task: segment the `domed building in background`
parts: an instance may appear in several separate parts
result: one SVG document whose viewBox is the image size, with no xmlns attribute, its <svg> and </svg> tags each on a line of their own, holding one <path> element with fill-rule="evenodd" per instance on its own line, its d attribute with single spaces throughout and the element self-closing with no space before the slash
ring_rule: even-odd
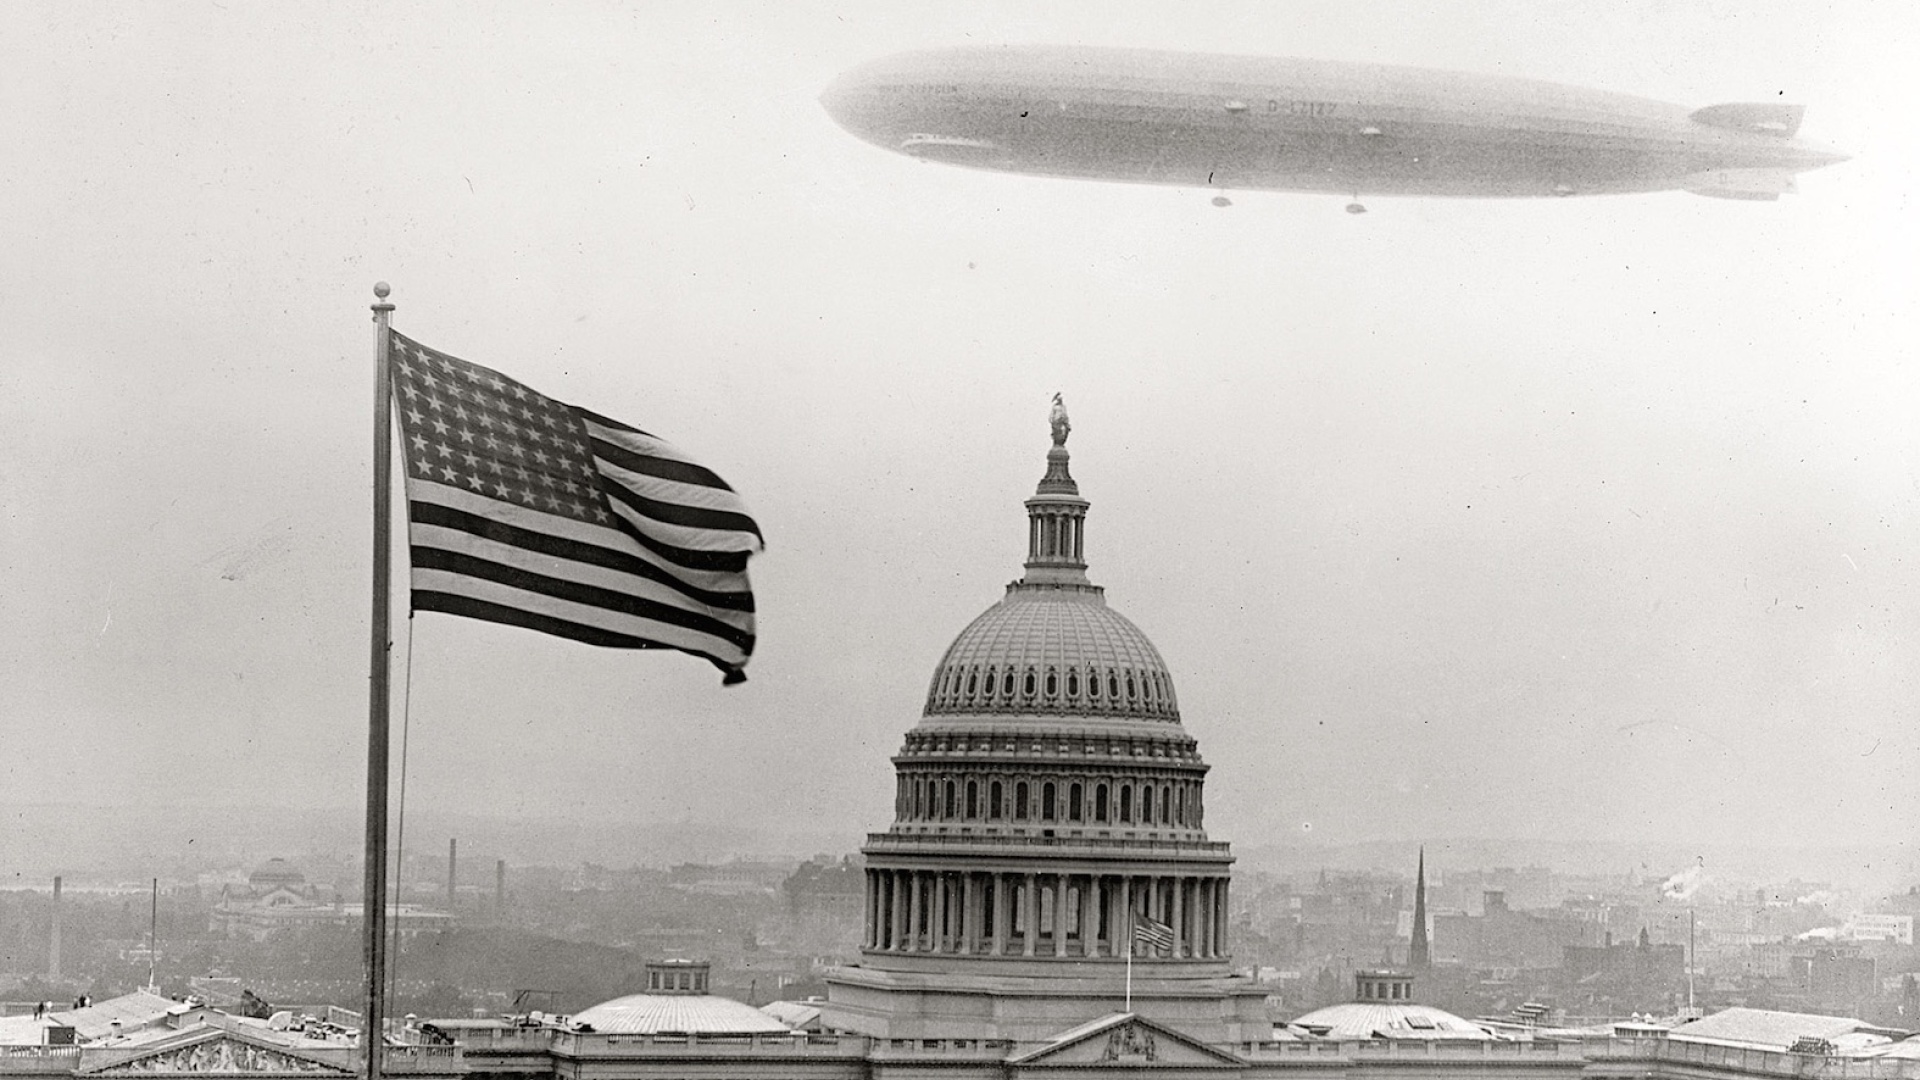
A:
<svg viewBox="0 0 1920 1080">
<path fill-rule="evenodd" d="M 1046 470 L 1027 506 L 1029 525 L 1024 575 L 955 639 L 933 672 L 922 716 L 896 757 L 895 821 L 866 843 L 866 912 L 860 963 L 833 971 L 821 1022 L 833 1029 L 893 1039 L 983 1039 L 1035 1044 L 1108 1014 L 1132 1013 L 1209 1044 L 1270 1038 L 1261 991 L 1231 973 L 1227 936 L 1231 854 L 1204 829 L 1204 760 L 1183 725 L 1169 668 L 1144 632 L 1108 605 L 1103 589 L 1087 578 L 1086 502 L 1069 471 L 1068 420 L 1057 398 Z"/>
<path fill-rule="evenodd" d="M 1292 1020 L 1286 1028 L 1302 1036 L 1315 1039 L 1346 1040 L 1409 1039 L 1427 1042 L 1443 1040 L 1491 1041 L 1503 1038 L 1490 1028 L 1414 1000 L 1415 976 L 1407 972 L 1387 970 L 1356 970 L 1354 1000 L 1324 1007 Z"/>
<path fill-rule="evenodd" d="M 710 965 L 707 961 L 677 960 L 650 961 L 646 965 L 647 991 L 598 1004 L 571 1017 L 571 1029 L 577 1033 L 619 1035 L 656 1035 L 785 1034 L 791 1030 L 788 1025 L 751 1005 L 710 993 Z"/>
</svg>

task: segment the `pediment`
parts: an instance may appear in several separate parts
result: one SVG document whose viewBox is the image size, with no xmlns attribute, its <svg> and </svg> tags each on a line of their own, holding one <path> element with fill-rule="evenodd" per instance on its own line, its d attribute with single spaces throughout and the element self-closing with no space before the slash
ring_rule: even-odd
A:
<svg viewBox="0 0 1920 1080">
<path fill-rule="evenodd" d="M 271 1046 L 216 1029 L 203 1037 L 153 1048 L 79 1072 L 89 1076 L 110 1077 L 190 1074 L 207 1075 L 315 1074 L 325 1076 L 351 1076 L 352 1070 L 290 1049 Z"/>
<path fill-rule="evenodd" d="M 1115 1014 L 1062 1033 L 1051 1043 L 1010 1061 L 1023 1075 L 1027 1070 L 1109 1068 L 1134 1070 L 1157 1069 L 1186 1070 L 1200 1069 L 1230 1071 L 1245 1069 L 1246 1063 L 1232 1054 L 1199 1041 L 1157 1022 L 1133 1014 Z"/>
</svg>

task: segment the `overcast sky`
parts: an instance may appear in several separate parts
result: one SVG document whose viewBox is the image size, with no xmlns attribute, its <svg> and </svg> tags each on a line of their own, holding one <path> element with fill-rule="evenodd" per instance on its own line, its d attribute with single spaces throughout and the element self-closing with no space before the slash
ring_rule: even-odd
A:
<svg viewBox="0 0 1920 1080">
<path fill-rule="evenodd" d="M 1090 501 L 1090 574 L 1164 653 L 1209 774 L 1210 833 L 1236 843 L 1462 836 L 1912 843 L 1920 805 L 1920 435 L 1915 435 L 1917 7 L 1908 3 L 1516 3 L 427 5 L 5 4 L 0 26 L 0 802 L 357 806 L 364 787 L 374 280 L 392 282 L 396 326 L 419 340 L 670 438 L 731 480 L 759 518 L 770 546 L 753 564 L 762 633 L 747 685 L 722 691 L 712 667 L 681 655 L 615 652 L 428 613 L 412 626 L 410 808 L 619 821 L 710 820 L 857 835 L 890 820 L 891 763 L 944 646 L 1018 574 L 1055 390 L 1073 410 L 1073 469 Z M 1109 44 L 1400 63 L 1542 78 L 1682 103 L 1802 101 L 1805 136 L 1855 154 L 1771 205 L 1667 194 L 1525 202 L 1373 198 L 1357 218 L 1334 196 L 1242 193 L 1223 211 L 1203 191 L 1030 178 L 918 164 L 837 129 L 815 99 L 840 70 L 906 48 L 1001 42 Z"/>
</svg>

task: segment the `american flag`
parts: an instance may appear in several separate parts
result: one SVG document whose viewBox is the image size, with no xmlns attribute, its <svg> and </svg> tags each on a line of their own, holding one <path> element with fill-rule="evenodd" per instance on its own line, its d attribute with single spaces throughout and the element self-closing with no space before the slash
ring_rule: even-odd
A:
<svg viewBox="0 0 1920 1080">
<path fill-rule="evenodd" d="M 1134 925 L 1134 941 L 1138 944 L 1144 944 L 1156 950 L 1171 951 L 1174 945 L 1174 935 L 1171 926 L 1136 913 Z"/>
<path fill-rule="evenodd" d="M 603 647 L 676 649 L 707 658 L 737 683 L 755 643 L 754 602 L 746 572 L 747 557 L 764 547 L 759 528 L 726 482 L 661 439 L 540 394 L 496 371 L 444 354 L 391 331 L 388 362 L 402 430 L 410 524 L 412 610 L 437 611 L 529 628 Z"/>
</svg>

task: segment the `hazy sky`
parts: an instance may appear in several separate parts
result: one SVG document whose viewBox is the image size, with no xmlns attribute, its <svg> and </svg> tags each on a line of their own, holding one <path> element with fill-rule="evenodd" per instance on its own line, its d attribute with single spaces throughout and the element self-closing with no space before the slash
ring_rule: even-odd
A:
<svg viewBox="0 0 1920 1080">
<path fill-rule="evenodd" d="M 888 824 L 895 753 L 944 646 L 1021 571 L 1025 498 L 1042 472 L 1049 395 L 1066 393 L 1095 581 L 1160 646 L 1211 772 L 1209 831 L 1236 843 L 1462 836 L 1913 843 L 1920 798 L 1920 437 L 1915 431 L 1917 7 L 1909 3 L 1546 3 L 425 5 L 5 4 L 0 24 L 0 747 L 0 802 L 356 806 L 364 788 L 373 284 L 392 282 L 396 326 L 417 339 L 676 440 L 742 491 L 770 543 L 753 565 L 762 630 L 748 685 L 723 691 L 708 664 L 672 654 L 614 652 L 428 613 L 414 622 L 409 802 L 416 809 L 607 820 L 722 820 L 858 834 Z M 845 67 L 901 49 L 993 41 L 1110 44 L 1388 62 L 1537 77 L 1683 103 L 1795 100 L 1809 106 L 1803 136 L 1856 154 L 1772 205 L 1667 194 L 1528 202 L 1373 199 L 1364 218 L 1327 196 L 1242 193 L 1223 211 L 1203 191 L 1037 179 L 918 164 L 837 129 L 815 98 Z"/>
</svg>

